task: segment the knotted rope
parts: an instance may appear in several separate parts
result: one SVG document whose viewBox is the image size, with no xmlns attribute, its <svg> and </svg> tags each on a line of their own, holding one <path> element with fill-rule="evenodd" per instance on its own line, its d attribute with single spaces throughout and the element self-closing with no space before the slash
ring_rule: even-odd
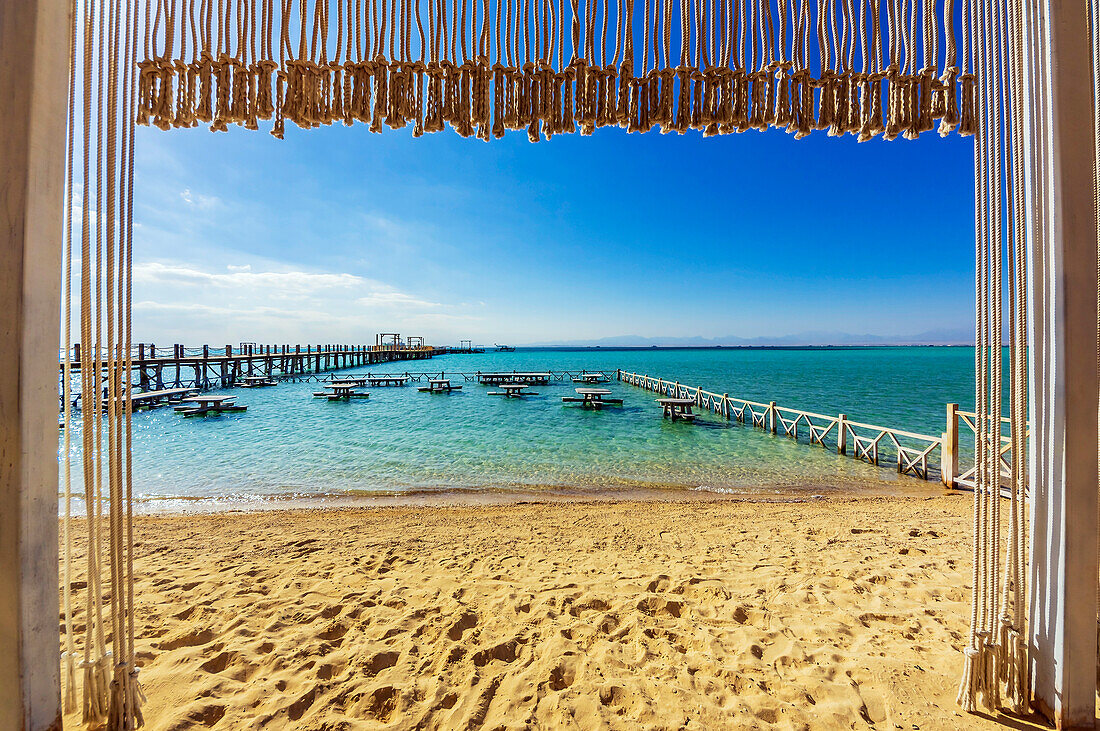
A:
<svg viewBox="0 0 1100 731">
<path fill-rule="evenodd" d="M 66 406 L 64 564 L 66 705 L 74 705 L 77 665 L 83 672 L 84 719 L 127 730 L 142 724 L 134 635 L 131 439 L 131 286 L 134 123 L 167 129 L 207 124 L 214 132 L 271 120 L 271 133 L 282 138 L 287 120 L 301 128 L 361 122 L 373 131 L 411 126 L 413 135 L 450 129 L 484 139 L 523 129 L 531 140 L 604 127 L 711 135 L 775 127 L 803 137 L 818 129 L 833 135 L 914 139 L 924 132 L 975 134 L 976 315 L 975 383 L 974 604 L 959 701 L 965 709 L 1022 707 L 1027 698 L 1026 585 L 1027 240 L 1039 230 L 1043 195 L 1034 139 L 1043 139 L 1047 98 L 1036 78 L 1043 66 L 1044 13 L 1025 0 L 962 0 L 961 54 L 957 53 L 954 0 L 824 0 L 557 0 L 371 0 L 175 0 L 149 0 L 141 15 L 133 0 L 72 0 L 74 26 L 69 40 L 74 69 L 82 58 L 83 78 L 70 77 L 64 293 L 73 300 L 71 195 L 81 183 L 80 292 L 82 474 L 87 515 L 87 616 L 80 664 L 72 631 L 70 436 L 71 355 L 63 367 Z M 1009 333 L 1010 417 L 1007 541 L 1002 541 L 1002 341 L 1005 322 Z M 70 337 L 73 304 L 66 301 L 65 336 Z"/>
<path fill-rule="evenodd" d="M 131 333 L 132 210 L 135 119 L 145 117 L 165 126 L 193 125 L 191 100 L 198 73 L 186 65 L 138 63 L 141 20 L 137 3 L 122 0 L 73 0 L 71 4 L 69 119 L 66 153 L 63 306 L 63 333 L 67 344 L 62 373 L 64 443 L 62 461 L 64 496 L 62 586 L 66 633 L 64 654 L 65 710 L 75 710 L 78 667 L 82 672 L 83 718 L 87 724 L 103 724 L 113 731 L 126 731 L 142 726 L 142 693 L 137 680 L 134 623 L 131 433 Z M 87 533 L 86 622 L 80 663 L 72 630 L 72 570 L 73 522 L 70 454 L 72 416 L 70 340 L 74 310 L 79 311 L 82 465 Z M 177 3 L 158 0 L 155 13 L 145 4 L 145 51 L 167 62 L 172 52 Z M 80 184 L 79 299 L 72 290 L 73 259 L 77 252 L 72 223 L 72 194 Z M 210 36 L 194 23 L 194 2 L 189 2 L 183 18 L 191 21 L 192 34 L 181 39 L 181 53 L 187 53 L 186 38 L 196 41 L 190 47 L 206 49 Z M 80 158 L 79 175 L 75 164 L 78 141 Z M 205 0 L 199 10 L 210 12 L 210 2 Z M 75 73 L 79 65 L 83 72 L 78 86 Z M 163 43 L 164 54 L 156 55 L 157 43 Z M 182 93 L 173 98 L 173 83 Z M 82 91 L 78 110 L 77 88 Z"/>
<path fill-rule="evenodd" d="M 1035 111 L 1042 103 L 1041 85 L 1027 75 L 1043 73 L 1038 41 L 1040 16 L 1025 0 L 997 0 L 991 3 L 969 0 L 970 13 L 964 13 L 963 61 L 978 90 L 973 106 L 965 108 L 959 128 L 972 125 L 975 130 L 976 326 L 975 369 L 975 455 L 973 597 L 970 634 L 964 654 L 964 671 L 957 702 L 970 713 L 982 705 L 993 711 L 1006 707 L 1016 712 L 1025 712 L 1029 699 L 1026 631 L 1027 497 L 1028 392 L 1027 347 L 1027 264 L 1029 238 L 1043 235 L 1036 202 L 1027 197 L 1040 195 L 1042 170 L 1033 153 L 1042 135 L 1043 115 Z M 1004 325 L 1008 326 L 1009 382 L 1009 417 L 1002 416 Z M 1002 502 L 1008 497 L 1007 536 L 1002 514 Z M 1002 437 L 1002 423 L 1009 422 L 1011 435 Z M 949 43 L 950 67 L 956 61 Z"/>
<path fill-rule="evenodd" d="M 601 127 L 684 133 L 696 129 L 709 136 L 779 126 L 801 137 L 815 130 L 867 139 L 877 136 L 914 138 L 939 124 L 939 133 L 973 134 L 974 78 L 956 68 L 954 0 L 886 0 L 887 55 L 883 53 L 880 0 L 571 0 L 496 1 L 428 0 L 425 9 L 418 0 L 363 0 L 201 0 L 197 23 L 193 1 L 157 0 L 154 17 L 146 23 L 146 46 L 138 86 L 137 122 L 167 129 L 207 122 L 215 132 L 234 124 L 255 130 L 259 120 L 273 119 L 272 133 L 281 138 L 287 119 L 302 128 L 363 121 L 373 131 L 412 125 L 414 135 L 450 127 L 461 135 L 488 138 L 524 128 L 532 141 L 578 130 L 586 135 Z M 975 8 L 970 2 L 964 11 L 964 54 Z M 816 32 L 817 47 L 810 53 L 810 31 Z M 678 40 L 679 56 L 674 65 L 671 50 Z M 278 33 L 279 59 L 271 51 Z M 941 27 L 946 47 L 940 53 Z"/>
</svg>

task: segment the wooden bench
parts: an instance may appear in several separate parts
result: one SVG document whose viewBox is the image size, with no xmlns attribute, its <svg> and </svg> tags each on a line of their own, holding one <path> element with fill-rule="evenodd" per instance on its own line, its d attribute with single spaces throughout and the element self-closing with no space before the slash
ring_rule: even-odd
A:
<svg viewBox="0 0 1100 731">
<path fill-rule="evenodd" d="M 488 395 L 501 395 L 507 398 L 519 398 L 530 395 L 537 395 L 539 394 L 527 391 L 530 385 L 523 383 L 501 383 L 497 385 L 504 391 L 494 391 L 488 392 Z"/>
<path fill-rule="evenodd" d="M 210 413 L 237 412 L 244 412 L 248 408 L 242 405 L 238 405 L 234 403 L 236 397 L 232 396 L 225 397 L 221 396 L 216 397 L 206 396 L 194 396 L 182 399 L 183 405 L 176 407 L 176 411 L 182 413 L 185 417 L 196 416 L 204 416 Z"/>
<path fill-rule="evenodd" d="M 673 421 L 679 420 L 688 421 L 694 421 L 695 415 L 691 410 L 695 403 L 695 399 L 679 398 L 663 398 L 655 400 L 662 406 L 664 418 L 669 418 Z"/>
<path fill-rule="evenodd" d="M 373 387 L 399 386 L 403 386 L 407 384 L 409 380 L 409 376 L 368 376 L 365 380 L 367 385 Z"/>
<path fill-rule="evenodd" d="M 449 379 L 428 379 L 428 386 L 418 387 L 418 391 L 422 392 L 439 393 L 448 393 L 452 391 L 462 389 L 462 385 L 452 386 Z"/>
<path fill-rule="evenodd" d="M 506 383 L 522 383 L 538 385 L 545 385 L 549 384 L 551 377 L 551 373 L 525 373 L 516 372 L 512 373 L 485 373 L 479 374 L 478 379 L 481 384 L 490 385 L 499 385 L 503 386 Z"/>
<path fill-rule="evenodd" d="M 314 397 L 321 398 L 326 398 L 330 401 L 336 401 L 369 398 L 369 392 L 360 392 L 355 390 L 356 386 L 349 383 L 335 382 L 324 387 L 330 390 L 329 392 L 314 392 Z"/>
<path fill-rule="evenodd" d="M 566 403 L 581 403 L 584 408 L 598 408 L 609 405 L 622 405 L 624 400 L 605 398 L 611 394 L 610 390 L 602 388 L 576 388 L 575 392 L 580 394 L 580 398 L 576 397 L 562 397 L 562 401 Z"/>
<path fill-rule="evenodd" d="M 240 380 L 243 380 L 239 387 L 248 388 L 252 388 L 269 387 L 278 385 L 278 382 L 266 376 L 246 376 Z"/>
</svg>

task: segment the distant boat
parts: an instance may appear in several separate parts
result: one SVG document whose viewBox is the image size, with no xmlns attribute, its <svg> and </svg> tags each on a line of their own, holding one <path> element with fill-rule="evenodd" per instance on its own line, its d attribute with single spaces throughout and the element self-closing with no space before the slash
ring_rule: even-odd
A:
<svg viewBox="0 0 1100 731">
<path fill-rule="evenodd" d="M 515 347 L 506 345 L 498 344 L 494 344 L 498 352 L 511 352 L 515 351 Z"/>
</svg>

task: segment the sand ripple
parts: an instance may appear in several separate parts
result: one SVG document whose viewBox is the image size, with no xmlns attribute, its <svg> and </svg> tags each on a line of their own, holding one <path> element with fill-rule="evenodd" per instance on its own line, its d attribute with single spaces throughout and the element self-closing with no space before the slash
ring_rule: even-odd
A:
<svg viewBox="0 0 1100 731">
<path fill-rule="evenodd" d="M 522 504 L 510 506 L 319 511 L 139 519 L 139 645 L 152 729 L 449 729 L 598 728 L 709 729 L 992 728 L 996 724 L 957 713 L 953 699 L 968 611 L 968 500 L 962 496 L 918 499 L 834 499 L 795 503 L 699 503 Z"/>
</svg>

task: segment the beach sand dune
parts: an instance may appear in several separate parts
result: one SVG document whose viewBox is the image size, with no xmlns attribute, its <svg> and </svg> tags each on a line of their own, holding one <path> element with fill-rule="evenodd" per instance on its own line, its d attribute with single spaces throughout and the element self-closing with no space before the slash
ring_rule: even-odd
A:
<svg viewBox="0 0 1100 731">
<path fill-rule="evenodd" d="M 835 498 L 794 502 L 635 502 L 514 504 L 498 506 L 319 510 L 137 518 L 137 627 L 148 727 L 154 729 L 434 729 L 614 728 L 629 729 L 923 729 L 1004 728 L 993 720 L 961 714 L 953 704 L 969 617 L 970 500 L 966 495 L 913 498 Z"/>
</svg>

